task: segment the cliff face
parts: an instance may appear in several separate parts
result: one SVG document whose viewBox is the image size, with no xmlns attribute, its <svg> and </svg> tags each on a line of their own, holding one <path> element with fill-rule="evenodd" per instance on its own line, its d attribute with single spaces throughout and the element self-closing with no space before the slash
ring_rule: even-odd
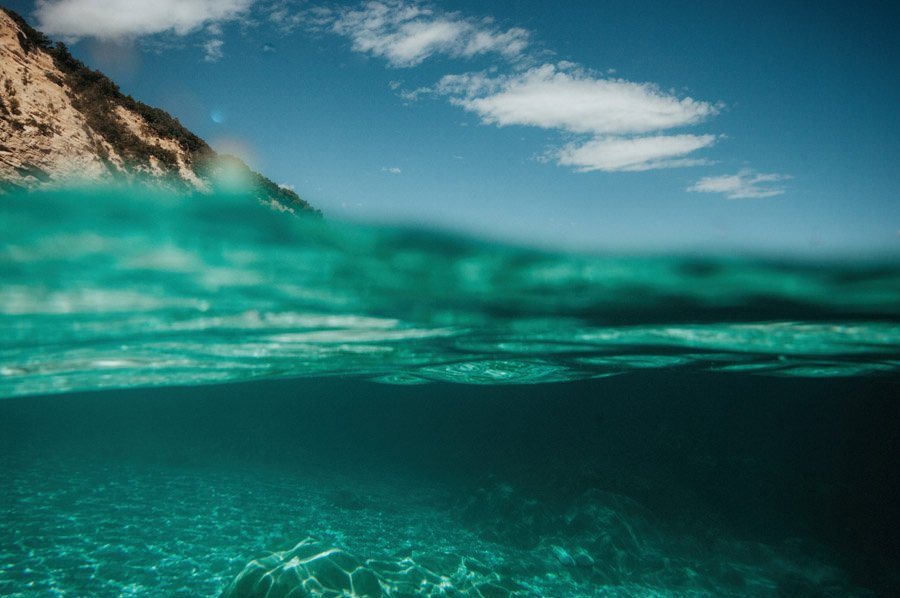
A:
<svg viewBox="0 0 900 598">
<path fill-rule="evenodd" d="M 236 158 L 217 155 L 204 141 L 186 129 L 173 116 L 124 95 L 111 80 L 76 60 L 61 43 L 54 44 L 45 36 L 32 28 L 16 13 L 0 7 L 0 188 L 37 187 L 70 182 L 107 182 L 151 179 L 162 185 L 188 191 L 205 192 L 213 189 L 222 174 L 231 181 L 238 179 L 263 201 L 274 202 L 295 212 L 319 213 L 293 192 L 252 171 Z"/>
</svg>

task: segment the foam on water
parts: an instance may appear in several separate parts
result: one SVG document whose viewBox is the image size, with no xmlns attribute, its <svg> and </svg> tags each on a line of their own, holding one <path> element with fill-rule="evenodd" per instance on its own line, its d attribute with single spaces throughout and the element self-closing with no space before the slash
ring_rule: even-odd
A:
<svg viewBox="0 0 900 598">
<path fill-rule="evenodd" d="M 595 256 L 553 253 L 480 242 L 424 231 L 371 228 L 293 218 L 238 195 L 181 197 L 139 189 L 97 189 L 23 194 L 3 198 L 0 250 L 0 397 L 106 388 L 221 382 L 264 378 L 351 375 L 400 384 L 446 381 L 485 384 L 555 382 L 604 376 L 644 368 L 696 368 L 796 376 L 849 376 L 896 373 L 900 367 L 900 268 L 894 263 L 792 264 L 733 258 Z"/>
</svg>

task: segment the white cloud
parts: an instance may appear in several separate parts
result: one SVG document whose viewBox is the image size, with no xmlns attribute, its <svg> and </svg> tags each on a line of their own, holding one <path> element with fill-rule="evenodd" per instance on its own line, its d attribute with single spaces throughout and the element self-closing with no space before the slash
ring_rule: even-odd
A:
<svg viewBox="0 0 900 598">
<path fill-rule="evenodd" d="M 92 37 L 108 39 L 146 35 L 167 32 L 184 35 L 210 25 L 239 18 L 256 0 L 154 0 L 150 1 L 132 0 L 38 0 L 36 13 L 40 30 L 50 35 L 61 35 L 73 37 Z"/>
<path fill-rule="evenodd" d="M 203 47 L 204 51 L 204 61 L 209 62 L 215 62 L 221 59 L 224 55 L 223 49 L 224 42 L 220 39 L 211 39 L 204 43 Z"/>
<path fill-rule="evenodd" d="M 463 16 L 458 13 L 445 13 L 420 3 L 401 0 L 374 0 L 356 9 L 344 9 L 328 14 L 319 11 L 311 22 L 318 26 L 327 26 L 334 32 L 351 39 L 353 50 L 384 58 L 392 67 L 409 67 L 417 65 L 437 53 L 459 58 L 467 58 L 482 54 L 495 53 L 510 59 L 520 56 L 528 44 L 529 33 L 522 28 L 499 29 L 488 19 L 479 20 Z"/>
<path fill-rule="evenodd" d="M 424 95 L 445 96 L 453 104 L 478 115 L 484 124 L 532 126 L 585 137 L 544 155 L 578 171 L 636 171 L 706 164 L 707 160 L 689 157 L 693 152 L 714 145 L 717 135 L 661 134 L 669 130 L 696 125 L 719 113 L 723 105 L 675 95 L 651 83 L 639 83 L 613 77 L 613 68 L 601 75 L 590 73 L 572 62 L 563 61 L 498 75 L 493 71 L 444 76 L 436 85 L 408 90 L 397 80 L 389 85 L 404 101 L 414 102 Z M 328 31 L 349 37 L 355 51 L 385 58 L 392 67 L 412 67 L 437 54 L 459 58 L 494 53 L 516 62 L 520 70 L 527 62 L 529 32 L 520 28 L 501 30 L 489 19 L 478 20 L 455 13 L 446 13 L 416 0 L 374 0 L 350 9 L 310 9 L 304 17 L 309 28 Z M 279 12 L 275 21 L 284 21 L 288 16 Z"/>
<path fill-rule="evenodd" d="M 666 93 L 656 85 L 596 76 L 585 71 L 573 63 L 566 62 L 555 65 L 547 64 L 507 76 L 491 76 L 483 72 L 444 76 L 432 91 L 450 97 L 450 102 L 478 115 L 485 124 L 530 126 L 589 136 L 587 140 L 573 142 L 546 154 L 564 166 L 569 166 L 580 172 L 597 171 L 637 171 L 704 164 L 705 160 L 686 157 L 691 153 L 714 144 L 718 136 L 685 134 L 665 135 L 660 133 L 666 130 L 695 125 L 718 113 L 722 109 L 720 105 Z"/>
<path fill-rule="evenodd" d="M 290 32 L 302 25 L 317 13 L 321 11 L 326 14 L 330 14 L 330 10 L 323 7 L 315 7 L 306 11 L 301 10 L 302 0 L 275 0 L 267 7 L 269 19 L 281 30 L 286 33 Z"/>
<path fill-rule="evenodd" d="M 683 157 L 699 149 L 712 145 L 717 138 L 713 135 L 665 135 L 638 137 L 598 137 L 584 143 L 570 143 L 554 154 L 559 164 L 574 167 L 578 172 L 599 171 L 641 171 L 653 169 L 690 166 L 707 163 L 704 160 Z"/>
<path fill-rule="evenodd" d="M 438 84 L 437 91 L 451 96 L 451 102 L 480 116 L 484 122 L 499 125 L 525 125 L 599 135 L 637 134 L 696 124 L 720 111 L 719 105 L 671 95 L 648 83 L 636 83 L 619 79 L 596 78 L 568 64 L 558 65 L 546 64 L 511 76 L 492 78 L 482 73 L 445 76 Z"/>
<path fill-rule="evenodd" d="M 382 167 L 380 171 L 385 172 L 391 174 L 401 174 L 402 172 L 401 168 L 397 167 Z"/>
<path fill-rule="evenodd" d="M 767 174 L 755 172 L 749 169 L 742 169 L 737 174 L 728 175 L 704 177 L 686 190 L 696 192 L 720 193 L 729 199 L 758 198 L 770 197 L 784 194 L 786 190 L 782 185 L 772 184 L 792 178 L 788 175 L 771 173 Z"/>
</svg>

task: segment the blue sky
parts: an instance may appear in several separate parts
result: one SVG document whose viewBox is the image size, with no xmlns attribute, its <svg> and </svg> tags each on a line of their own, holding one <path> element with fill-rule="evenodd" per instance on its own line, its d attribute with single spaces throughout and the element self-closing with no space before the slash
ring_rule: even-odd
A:
<svg viewBox="0 0 900 598">
<path fill-rule="evenodd" d="M 900 12 L 895 2 L 755 2 L 603 1 L 550 3 L 537 0 L 331 3 L 272 0 L 47 0 L 6 3 L 55 39 L 66 39 L 76 56 L 113 77 L 127 94 L 167 110 L 221 151 L 234 153 L 277 182 L 289 185 L 333 219 L 358 219 L 441 227 L 530 244 L 611 251 L 743 251 L 775 255 L 900 254 L 900 36 L 894 35 Z"/>
</svg>

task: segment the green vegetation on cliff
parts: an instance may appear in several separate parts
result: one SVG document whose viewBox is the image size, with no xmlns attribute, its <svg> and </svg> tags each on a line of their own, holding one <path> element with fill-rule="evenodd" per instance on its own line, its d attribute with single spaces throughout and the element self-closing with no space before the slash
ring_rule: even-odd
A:
<svg viewBox="0 0 900 598">
<path fill-rule="evenodd" d="M 20 15 L 9 9 L 0 7 L 20 27 L 19 43 L 25 53 L 43 51 L 51 56 L 56 66 L 64 76 L 64 80 L 51 80 L 70 89 L 69 96 L 73 106 L 84 115 L 88 125 L 133 166 L 149 165 L 152 157 L 171 172 L 177 171 L 178 163 L 176 152 L 145 141 L 128 129 L 117 119 L 115 107 L 120 106 L 140 116 L 153 136 L 174 141 L 190 156 L 190 166 L 201 178 L 215 173 L 215 163 L 227 157 L 220 156 L 202 139 L 183 126 L 177 119 L 161 109 L 150 106 L 122 93 L 118 86 L 101 72 L 91 69 L 73 56 L 63 42 L 53 43 L 47 36 L 30 26 Z M 318 215 L 322 214 L 291 190 L 281 187 L 266 177 L 253 171 L 237 158 L 227 156 L 229 167 L 237 167 L 255 194 L 262 199 L 275 201 L 298 212 Z M 102 160 L 107 158 L 103 149 L 97 148 Z"/>
</svg>

